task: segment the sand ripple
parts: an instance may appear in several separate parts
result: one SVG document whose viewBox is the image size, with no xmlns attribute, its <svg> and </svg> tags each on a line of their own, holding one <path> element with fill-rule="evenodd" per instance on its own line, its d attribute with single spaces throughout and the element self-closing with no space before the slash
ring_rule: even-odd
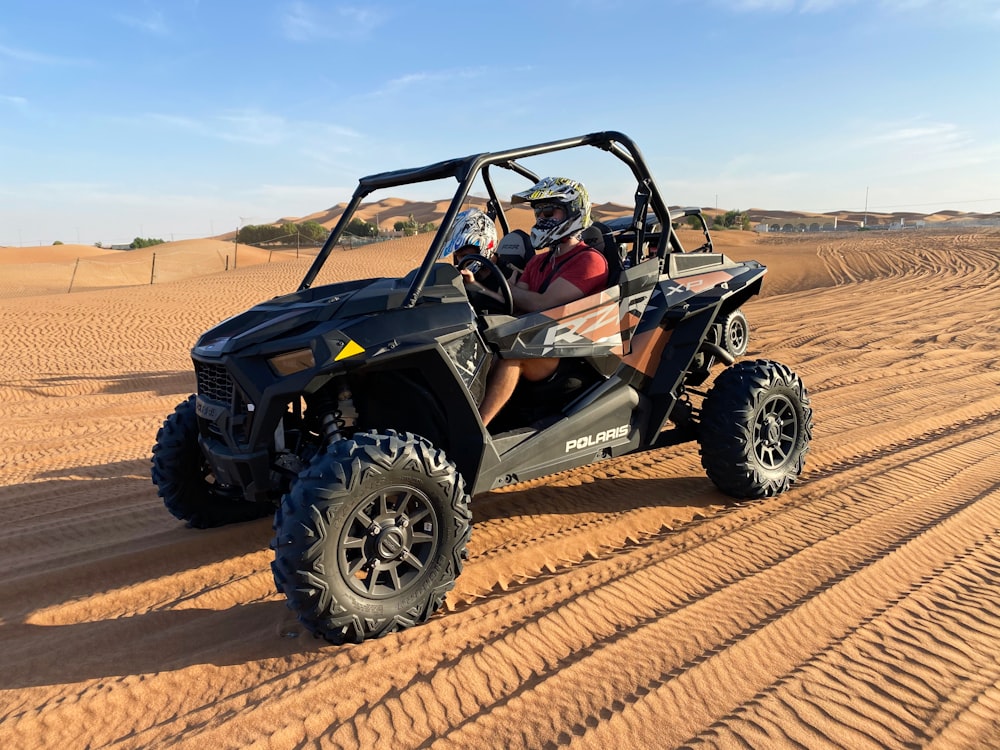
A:
<svg viewBox="0 0 1000 750">
<path fill-rule="evenodd" d="M 579 747 L 584 748 L 980 748 L 1000 746 L 1000 483 L 997 479 L 1000 407 L 1000 233 L 961 234 L 937 231 L 743 241 L 729 251 L 768 263 L 767 294 L 748 305 L 752 356 L 769 356 L 795 367 L 811 390 L 817 423 L 806 476 L 790 493 L 764 501 L 730 504 L 704 477 L 694 445 L 629 456 L 476 497 L 470 559 L 444 610 L 423 626 L 359 646 L 333 647 L 304 635 L 275 592 L 269 569 L 269 520 L 203 532 L 186 529 L 165 513 L 148 478 L 148 453 L 161 420 L 194 388 L 187 351 L 200 330 L 258 301 L 294 288 L 309 260 L 292 258 L 161 283 L 38 295 L 7 293 L 0 335 L 0 735 L 3 748 Z M 420 249 L 412 245 L 344 252 L 339 268 L 344 277 L 406 271 Z"/>
</svg>

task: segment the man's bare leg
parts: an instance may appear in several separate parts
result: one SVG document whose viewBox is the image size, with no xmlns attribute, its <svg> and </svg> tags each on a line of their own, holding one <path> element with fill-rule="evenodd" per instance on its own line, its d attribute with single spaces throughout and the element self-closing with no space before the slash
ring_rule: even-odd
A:
<svg viewBox="0 0 1000 750">
<path fill-rule="evenodd" d="M 483 400 L 479 408 L 481 417 L 484 425 L 488 425 L 512 395 L 516 387 L 521 374 L 521 360 L 502 359 L 497 361 L 490 374 Z"/>
<path fill-rule="evenodd" d="M 479 409 L 483 424 L 488 425 L 510 398 L 513 393 L 522 374 L 528 380 L 535 381 L 543 379 L 553 373 L 557 367 L 559 359 L 546 359 L 523 360 L 503 359 L 497 360 L 491 372 L 484 397 Z"/>
</svg>

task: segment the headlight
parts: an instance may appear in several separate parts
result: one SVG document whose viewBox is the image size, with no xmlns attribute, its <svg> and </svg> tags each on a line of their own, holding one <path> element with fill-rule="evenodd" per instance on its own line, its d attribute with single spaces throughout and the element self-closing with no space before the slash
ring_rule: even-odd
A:
<svg viewBox="0 0 1000 750">
<path fill-rule="evenodd" d="M 305 349 L 296 350 L 278 355 L 269 359 L 268 362 L 276 373 L 281 376 L 288 376 L 311 368 L 315 366 L 315 359 L 311 348 L 303 348 Z"/>
</svg>

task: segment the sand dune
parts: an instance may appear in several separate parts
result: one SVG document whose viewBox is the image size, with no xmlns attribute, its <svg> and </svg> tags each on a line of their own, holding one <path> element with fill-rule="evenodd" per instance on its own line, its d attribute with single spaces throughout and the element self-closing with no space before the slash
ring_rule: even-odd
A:
<svg viewBox="0 0 1000 750">
<path fill-rule="evenodd" d="M 161 421 L 195 386 L 187 351 L 202 329 L 269 296 L 296 288 L 310 258 L 210 270 L 181 280 L 4 299 L 0 349 L 0 748 L 299 748 L 303 747 L 576 748 L 1000 748 L 1000 489 L 997 480 L 1000 406 L 1000 232 L 935 232 L 755 238 L 751 233 L 719 233 L 718 247 L 737 258 L 754 257 L 770 266 L 763 296 L 745 307 L 752 327 L 750 357 L 767 356 L 795 367 L 810 389 L 817 426 L 804 480 L 779 498 L 730 505 L 704 476 L 694 444 L 624 457 L 476 497 L 470 558 L 444 610 L 421 627 L 357 646 L 333 647 L 303 634 L 273 588 L 268 520 L 208 531 L 189 530 L 165 512 L 149 479 L 149 450 Z M 425 237 L 336 252 L 334 276 L 383 275 L 413 268 Z M 222 246 L 199 245 L 188 259 L 217 256 Z"/>
<path fill-rule="evenodd" d="M 299 252 L 295 248 L 265 249 L 213 239 L 199 239 L 171 242 L 135 250 L 121 251 L 74 245 L 22 248 L 0 248 L 0 299 L 48 294 L 78 293 L 83 290 L 106 289 L 117 287 L 155 284 L 186 279 L 266 263 L 278 262 L 308 254 L 315 255 L 315 248 Z"/>
</svg>

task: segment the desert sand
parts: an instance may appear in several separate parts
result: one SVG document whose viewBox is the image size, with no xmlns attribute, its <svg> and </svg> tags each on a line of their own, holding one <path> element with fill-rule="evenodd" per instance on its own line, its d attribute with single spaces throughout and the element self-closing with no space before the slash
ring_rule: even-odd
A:
<svg viewBox="0 0 1000 750">
<path fill-rule="evenodd" d="M 161 422 L 195 387 L 188 351 L 201 330 L 259 301 L 295 288 L 310 259 L 287 254 L 222 270 L 227 244 L 151 248 L 128 256 L 137 268 L 124 272 L 108 253 L 91 253 L 72 293 L 67 293 L 73 249 L 6 250 L 0 276 L 0 748 L 556 748 L 1000 748 L 1000 365 L 1000 231 L 919 231 L 759 237 L 736 231 L 717 235 L 719 250 L 769 265 L 764 294 L 745 307 L 752 329 L 749 357 L 766 356 L 794 367 L 810 389 L 816 428 L 805 474 L 789 493 L 764 501 L 729 503 L 704 476 L 695 444 L 624 457 L 476 497 L 469 560 L 444 608 L 424 625 L 362 645 L 335 647 L 303 633 L 273 587 L 269 520 L 204 531 L 188 529 L 165 511 L 149 479 L 149 451 Z M 346 251 L 332 259 L 343 278 L 400 273 L 414 266 L 419 243 L 402 241 Z M 153 250 L 163 268 L 187 268 L 148 284 Z M 66 277 L 42 283 L 56 269 Z"/>
</svg>

